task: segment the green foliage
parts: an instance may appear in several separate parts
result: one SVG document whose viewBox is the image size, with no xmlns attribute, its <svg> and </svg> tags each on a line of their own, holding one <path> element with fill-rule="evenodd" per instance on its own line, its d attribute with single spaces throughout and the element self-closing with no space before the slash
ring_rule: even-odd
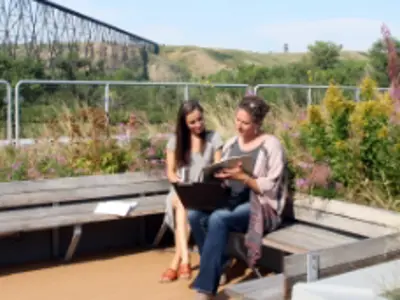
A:
<svg viewBox="0 0 400 300">
<path fill-rule="evenodd" d="M 387 47 L 385 43 L 380 39 L 373 44 L 368 52 L 369 64 L 372 68 L 373 72 L 371 73 L 372 77 L 377 83 L 380 86 L 386 87 L 390 85 L 390 81 L 388 75 L 388 58 Z M 396 49 L 400 49 L 400 40 L 394 38 L 394 41 Z"/>
<path fill-rule="evenodd" d="M 332 172 L 331 179 L 342 184 L 348 188 L 355 188 L 362 182 L 372 182 L 376 185 L 380 185 L 389 195 L 400 195 L 400 189 L 398 183 L 400 179 L 400 173 L 398 173 L 400 144 L 400 134 L 399 123 L 393 119 L 395 113 L 394 108 L 394 103 L 387 94 L 382 95 L 364 88 L 371 84 L 371 79 L 367 78 L 363 82 L 365 97 L 369 95 L 374 97 L 357 103 L 347 100 L 339 89 L 331 84 L 321 105 L 314 105 L 309 108 L 307 120 L 301 124 L 301 143 L 311 156 L 314 163 L 324 163 L 329 165 Z"/>
<path fill-rule="evenodd" d="M 331 42 L 316 41 L 315 44 L 307 46 L 310 53 L 310 58 L 313 65 L 320 69 L 325 70 L 334 68 L 339 61 L 340 53 L 343 46 L 335 44 Z"/>
</svg>

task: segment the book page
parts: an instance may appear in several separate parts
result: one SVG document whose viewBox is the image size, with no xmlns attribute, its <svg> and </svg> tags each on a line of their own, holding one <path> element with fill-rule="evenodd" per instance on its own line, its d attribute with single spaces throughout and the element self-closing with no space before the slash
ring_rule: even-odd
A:
<svg viewBox="0 0 400 300">
<path fill-rule="evenodd" d="M 98 203 L 94 211 L 95 214 L 108 214 L 121 216 L 125 216 L 129 214 L 137 205 L 138 203 L 135 201 L 108 201 L 106 202 Z"/>
</svg>

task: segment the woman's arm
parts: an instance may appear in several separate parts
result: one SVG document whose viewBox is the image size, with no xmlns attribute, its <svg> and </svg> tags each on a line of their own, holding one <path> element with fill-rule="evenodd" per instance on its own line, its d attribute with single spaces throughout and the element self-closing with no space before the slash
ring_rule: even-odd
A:
<svg viewBox="0 0 400 300">
<path fill-rule="evenodd" d="M 267 158 L 265 165 L 267 171 L 265 176 L 261 176 L 253 180 L 258 187 L 260 194 L 264 194 L 275 190 L 280 181 L 285 170 L 285 155 L 283 147 L 278 138 L 272 136 L 265 145 L 265 149 L 267 153 Z"/>
<path fill-rule="evenodd" d="M 255 178 L 245 173 L 241 167 L 239 166 L 235 168 L 222 170 L 222 172 L 215 176 L 222 179 L 232 179 L 241 181 L 256 193 L 259 194 L 263 194 L 268 192 L 274 190 L 280 179 L 284 171 L 285 165 L 285 160 L 283 147 L 278 139 L 274 137 L 270 139 L 266 145 L 267 156 L 265 164 L 265 167 L 267 171 L 265 176 L 261 176 L 257 178 Z"/>
<path fill-rule="evenodd" d="M 241 180 L 241 181 L 257 194 L 261 194 L 262 192 L 257 182 L 257 179 L 245 173 L 243 173 L 243 177 Z"/>
<path fill-rule="evenodd" d="M 166 161 L 167 165 L 167 177 L 170 182 L 175 182 L 179 181 L 179 179 L 176 173 L 176 168 L 175 151 L 173 150 L 167 149 Z"/>
<path fill-rule="evenodd" d="M 214 163 L 219 162 L 222 158 L 222 149 L 218 150 L 214 153 Z"/>
<path fill-rule="evenodd" d="M 212 146 L 213 144 L 214 154 L 214 163 L 219 162 L 222 158 L 222 153 L 223 153 L 222 149 L 224 145 L 222 138 L 219 134 L 218 132 L 214 132 L 211 142 Z"/>
<path fill-rule="evenodd" d="M 179 177 L 177 174 L 177 170 L 175 154 L 176 146 L 176 137 L 172 136 L 169 140 L 166 147 L 166 151 L 167 177 L 170 182 L 175 182 L 179 181 Z"/>
</svg>

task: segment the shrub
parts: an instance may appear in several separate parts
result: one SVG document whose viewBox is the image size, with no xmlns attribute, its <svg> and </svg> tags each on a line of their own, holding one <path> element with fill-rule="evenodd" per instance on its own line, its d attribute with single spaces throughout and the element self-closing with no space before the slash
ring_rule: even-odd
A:
<svg viewBox="0 0 400 300">
<path fill-rule="evenodd" d="M 395 110 L 395 103 L 390 97 L 388 93 L 380 94 L 376 89 L 376 84 L 368 77 L 363 80 L 360 87 L 362 98 L 361 102 L 354 102 L 344 97 L 342 92 L 331 83 L 321 104 L 309 106 L 307 113 L 307 119 L 297 121 L 302 131 L 299 139 L 301 147 L 305 149 L 311 157 L 308 162 L 312 165 L 325 165 L 329 167 L 330 172 L 324 171 L 325 177 L 329 176 L 329 186 L 342 186 L 355 197 L 360 196 L 365 197 L 365 184 L 376 187 L 385 193 L 387 197 L 400 196 L 400 188 L 398 184 L 400 178 L 400 173 L 398 169 L 400 162 L 399 158 L 400 130 Z M 313 183 L 307 182 L 307 186 L 320 186 L 318 182 Z M 298 184 L 304 187 L 306 182 L 303 180 Z M 312 173 L 311 167 L 308 174 Z M 302 174 L 302 178 L 306 175 Z"/>
</svg>

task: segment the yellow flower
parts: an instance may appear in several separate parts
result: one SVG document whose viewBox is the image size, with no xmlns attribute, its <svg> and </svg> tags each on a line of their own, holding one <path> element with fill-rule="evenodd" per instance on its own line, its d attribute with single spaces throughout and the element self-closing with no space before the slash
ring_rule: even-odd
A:
<svg viewBox="0 0 400 300">
<path fill-rule="evenodd" d="M 320 108 L 318 105 L 310 105 L 307 110 L 308 110 L 308 117 L 309 123 L 317 125 L 322 125 L 324 122 Z"/>
<path fill-rule="evenodd" d="M 341 90 L 335 85 L 331 83 L 327 91 L 323 100 L 323 103 L 327 112 L 330 117 L 334 117 L 339 115 L 348 110 L 352 111 L 354 107 L 354 105 L 353 101 L 347 101 L 344 96 Z"/>
<path fill-rule="evenodd" d="M 313 75 L 311 70 L 308 70 L 307 73 L 308 78 L 308 82 L 311 83 L 313 82 Z"/>
<path fill-rule="evenodd" d="M 393 105 L 386 103 L 374 100 L 369 100 L 367 101 L 363 101 L 356 104 L 353 112 L 350 117 L 350 121 L 353 131 L 359 134 L 363 132 L 364 128 L 373 120 L 378 118 L 382 118 L 389 119 L 392 113 L 393 109 Z M 384 134 L 383 130 L 381 134 Z"/>
<path fill-rule="evenodd" d="M 387 126 L 383 126 L 378 132 L 377 134 L 378 138 L 383 139 L 388 137 L 388 130 Z"/>
<path fill-rule="evenodd" d="M 378 94 L 376 98 L 377 98 L 377 101 L 385 105 L 389 106 L 393 106 L 394 104 L 393 100 L 390 95 L 389 92 L 386 91 L 386 92 Z"/>
<path fill-rule="evenodd" d="M 345 150 L 347 149 L 347 145 L 345 141 L 341 140 L 337 141 L 336 141 L 334 145 L 337 150 Z"/>
<path fill-rule="evenodd" d="M 367 100 L 373 100 L 376 98 L 377 84 L 371 77 L 367 76 L 365 77 L 364 77 L 360 85 L 362 99 Z"/>
</svg>

